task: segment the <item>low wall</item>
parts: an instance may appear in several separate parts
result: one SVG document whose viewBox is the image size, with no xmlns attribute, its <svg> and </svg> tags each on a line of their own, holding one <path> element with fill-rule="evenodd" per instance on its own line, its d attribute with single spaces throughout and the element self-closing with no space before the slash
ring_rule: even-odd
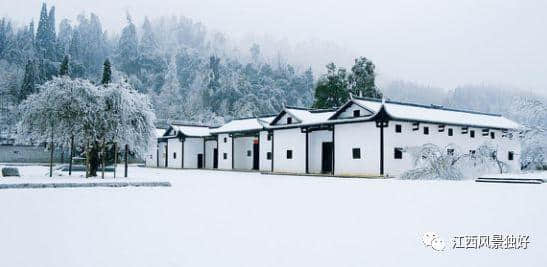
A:
<svg viewBox="0 0 547 267">
<path fill-rule="evenodd" d="M 42 146 L 7 145 L 0 145 L 0 162 L 7 163 L 49 163 L 50 152 Z M 54 159 L 53 159 L 55 163 L 68 163 L 70 153 L 68 149 L 65 149 L 63 154 L 58 148 L 54 152 Z M 137 158 L 129 157 L 128 162 L 131 163 L 141 163 L 145 161 Z M 123 150 L 119 152 L 119 159 L 118 163 L 123 163 Z"/>
</svg>

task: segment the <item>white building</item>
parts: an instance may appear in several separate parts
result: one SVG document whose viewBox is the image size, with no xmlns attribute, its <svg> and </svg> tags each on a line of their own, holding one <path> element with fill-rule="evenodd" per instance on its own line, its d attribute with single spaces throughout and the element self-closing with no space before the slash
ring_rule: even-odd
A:
<svg viewBox="0 0 547 267">
<path fill-rule="evenodd" d="M 157 166 L 172 168 L 198 168 L 202 167 L 227 170 L 253 170 L 265 172 L 313 174 L 328 174 L 346 176 L 369 176 L 386 175 L 395 176 L 414 167 L 408 148 L 417 147 L 428 143 L 447 148 L 448 153 L 455 150 L 471 154 L 480 146 L 486 143 L 496 148 L 497 157 L 509 165 L 512 170 L 519 170 L 520 143 L 515 132 L 521 127 L 516 123 L 498 115 L 469 111 L 450 109 L 434 105 L 429 106 L 407 103 L 360 98 L 354 98 L 336 110 L 316 110 L 301 108 L 286 107 L 276 116 L 257 118 L 236 119 L 217 128 L 198 126 L 172 125 L 159 140 Z M 175 157 L 177 152 L 184 156 L 180 158 Z"/>
</svg>

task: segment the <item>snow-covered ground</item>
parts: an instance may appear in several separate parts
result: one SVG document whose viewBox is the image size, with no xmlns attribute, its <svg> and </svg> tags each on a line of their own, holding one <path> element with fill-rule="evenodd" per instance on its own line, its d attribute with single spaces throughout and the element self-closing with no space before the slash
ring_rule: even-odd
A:
<svg viewBox="0 0 547 267">
<path fill-rule="evenodd" d="M 0 266 L 238 266 L 357 266 L 547 266 L 547 185 L 477 183 L 470 181 L 415 181 L 264 175 L 252 173 L 193 170 L 172 170 L 131 167 L 129 180 L 167 180 L 173 184 L 171 188 L 81 188 L 0 190 Z M 451 238 L 456 235 L 488 235 L 493 234 L 530 234 L 529 248 L 525 250 L 452 249 Z M 447 250 L 439 252 L 424 247 L 421 241 L 422 233 L 436 231 L 448 244 Z M 24 166 L 19 168 L 26 181 L 52 181 L 43 177 L 48 167 Z M 13 182 L 18 178 L 0 178 L 2 182 Z M 56 180 L 78 180 L 63 178 L 52 178 Z M 123 174 L 121 166 L 117 174 Z"/>
</svg>

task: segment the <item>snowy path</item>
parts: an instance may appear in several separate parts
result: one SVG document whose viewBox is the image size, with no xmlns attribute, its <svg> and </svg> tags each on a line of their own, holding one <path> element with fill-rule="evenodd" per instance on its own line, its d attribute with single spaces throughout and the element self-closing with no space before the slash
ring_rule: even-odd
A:
<svg viewBox="0 0 547 267">
<path fill-rule="evenodd" d="M 0 266 L 262 266 L 547 266 L 547 229 L 547 185 L 480 184 L 471 181 L 449 182 L 351 179 L 262 175 L 255 173 L 151 169 L 131 167 L 129 180 L 169 180 L 173 186 L 169 188 L 108 188 L 3 190 L 0 194 Z M 452 250 L 450 241 L 453 235 L 499 234 L 530 234 L 530 247 L 526 250 Z M 446 251 L 436 252 L 420 244 L 421 235 L 428 231 L 438 232 L 450 246 Z M 21 172 L 41 181 L 47 167 L 20 167 Z"/>
</svg>

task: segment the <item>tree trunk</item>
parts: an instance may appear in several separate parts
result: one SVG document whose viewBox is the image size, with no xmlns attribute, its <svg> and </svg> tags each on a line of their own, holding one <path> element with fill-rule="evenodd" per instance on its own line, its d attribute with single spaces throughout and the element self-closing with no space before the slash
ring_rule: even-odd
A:
<svg viewBox="0 0 547 267">
<path fill-rule="evenodd" d="M 90 153 L 89 158 L 90 170 L 90 174 L 88 174 L 92 177 L 96 177 L 97 176 L 97 172 L 99 168 L 100 162 L 99 155 L 99 143 L 98 141 L 94 141 L 89 153 Z"/>
<path fill-rule="evenodd" d="M 116 178 L 116 174 L 117 160 L 117 143 L 115 143 L 113 144 L 114 152 L 114 170 L 113 175 L 114 179 Z"/>
<path fill-rule="evenodd" d="M 106 153 L 105 149 L 106 147 L 104 139 L 103 140 L 102 145 L 101 149 L 102 147 L 102 158 L 101 156 L 102 162 L 102 173 L 101 178 L 104 179 L 105 170 L 106 160 Z"/>
<path fill-rule="evenodd" d="M 90 166 L 90 160 L 89 145 L 89 141 L 88 139 L 87 144 L 85 147 L 86 163 L 86 177 L 87 179 L 90 175 L 90 170 L 89 172 Z"/>
<path fill-rule="evenodd" d="M 124 173 L 124 177 L 127 178 L 128 174 L 128 156 L 129 150 L 128 152 L 129 148 L 127 143 L 125 146 L 125 156 L 124 154 L 125 160 Z"/>
<path fill-rule="evenodd" d="M 52 136 L 52 140 L 50 150 L 50 160 L 49 164 L 51 166 L 49 166 L 50 168 L 49 177 L 52 177 L 53 160 L 54 145 L 53 140 L 53 134 Z"/>
<path fill-rule="evenodd" d="M 70 152 L 69 167 L 69 176 L 71 176 L 72 168 L 73 159 L 74 153 L 74 136 L 71 136 Z"/>
</svg>

